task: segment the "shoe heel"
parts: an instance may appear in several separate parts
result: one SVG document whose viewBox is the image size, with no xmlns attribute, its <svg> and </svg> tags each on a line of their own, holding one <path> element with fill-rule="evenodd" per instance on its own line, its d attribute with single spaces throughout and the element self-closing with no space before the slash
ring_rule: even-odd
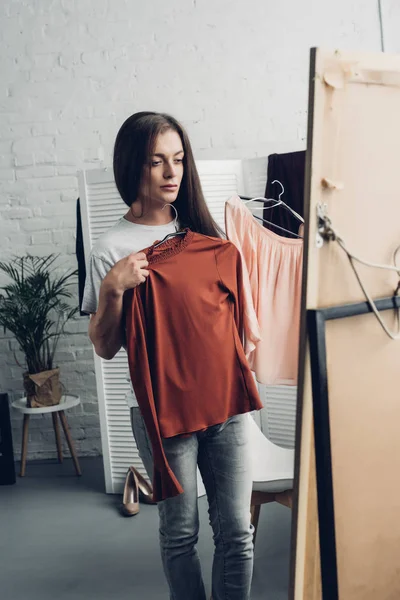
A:
<svg viewBox="0 0 400 600">
<path fill-rule="evenodd" d="M 139 494 L 139 498 L 141 502 L 148 504 L 156 504 L 153 499 L 153 489 L 150 483 L 148 483 L 144 477 L 137 471 L 135 467 L 129 467 L 133 472 L 135 476 L 138 483 Z"/>
<path fill-rule="evenodd" d="M 140 509 L 139 504 L 139 490 L 138 481 L 135 472 L 130 468 L 127 473 L 124 488 L 121 509 L 121 513 L 125 516 L 129 517 L 138 514 Z"/>
</svg>

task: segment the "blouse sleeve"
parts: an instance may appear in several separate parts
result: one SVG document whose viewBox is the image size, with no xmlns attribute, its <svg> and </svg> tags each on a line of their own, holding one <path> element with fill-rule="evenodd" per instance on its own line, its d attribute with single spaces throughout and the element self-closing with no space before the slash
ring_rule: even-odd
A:
<svg viewBox="0 0 400 600">
<path fill-rule="evenodd" d="M 231 294 L 234 305 L 234 310 L 235 322 L 242 341 L 247 359 L 254 350 L 257 344 L 261 339 L 259 323 L 255 311 L 252 299 L 250 283 L 248 274 L 245 263 L 242 261 L 240 253 L 233 243 L 229 241 L 223 241 L 216 253 L 216 263 L 221 282 Z"/>
</svg>

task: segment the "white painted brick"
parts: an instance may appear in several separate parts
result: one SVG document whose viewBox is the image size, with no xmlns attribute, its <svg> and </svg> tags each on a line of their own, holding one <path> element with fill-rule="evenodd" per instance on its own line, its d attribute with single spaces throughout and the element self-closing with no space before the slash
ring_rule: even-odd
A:
<svg viewBox="0 0 400 600">
<path fill-rule="evenodd" d="M 14 58 L 14 63 L 12 67 L 14 69 L 16 65 L 21 71 L 28 71 L 32 68 L 33 64 L 33 61 L 31 56 L 27 56 L 26 54 L 20 54 Z"/>
<path fill-rule="evenodd" d="M 28 179 L 38 177 L 51 177 L 57 174 L 54 166 L 33 166 L 30 168 L 22 168 L 16 169 L 16 179 Z"/>
<path fill-rule="evenodd" d="M 61 193 L 61 201 L 64 202 L 72 203 L 76 203 L 77 197 L 76 193 L 73 191 L 67 191 Z"/>
<path fill-rule="evenodd" d="M 34 65 L 39 68 L 49 70 L 54 66 L 58 64 L 58 59 L 59 55 L 56 53 L 51 53 L 49 54 L 38 54 L 33 57 Z"/>
<path fill-rule="evenodd" d="M 0 154 L 4 155 L 5 154 L 11 152 L 13 142 L 11 141 L 13 140 L 1 140 L 0 138 Z"/>
<path fill-rule="evenodd" d="M 99 410 L 98 403 L 87 403 L 89 402 L 85 403 L 85 410 L 86 414 L 91 415 L 98 415 Z"/>
<path fill-rule="evenodd" d="M 72 131 L 77 131 L 79 134 L 82 130 L 82 126 L 87 124 L 83 119 L 79 124 L 76 119 L 67 119 L 65 115 L 64 115 L 61 121 L 58 116 L 57 123 L 58 134 L 63 135 L 70 135 Z"/>
<path fill-rule="evenodd" d="M 1 236 L 6 235 L 13 234 L 19 231 L 20 225 L 20 221 L 18 220 L 0 220 L 0 238 L 1 240 Z"/>
<path fill-rule="evenodd" d="M 12 337 L 10 338 L 8 338 L 8 345 L 10 352 L 18 351 L 19 350 L 19 346 L 15 339 Z"/>
<path fill-rule="evenodd" d="M 7 218 L 8 219 L 26 219 L 32 217 L 32 212 L 29 208 L 21 207 L 13 207 L 15 208 L 11 208 L 3 213 L 3 217 Z"/>
<path fill-rule="evenodd" d="M 3 234 L 5 235 L 4 240 L 4 245 L 13 250 L 13 254 L 23 255 L 26 254 L 25 250 L 30 243 L 30 235 L 23 233 L 19 232 L 17 233 L 12 233 L 9 235 Z"/>
<path fill-rule="evenodd" d="M 60 54 L 58 58 L 58 62 L 61 67 L 68 69 L 81 63 L 81 54 L 80 50 L 72 47 L 63 47 Z"/>
<path fill-rule="evenodd" d="M 99 438 L 99 432 L 97 427 L 95 428 L 93 426 L 85 427 L 84 426 L 82 439 L 87 441 L 88 442 L 95 440 L 97 441 Z"/>
<path fill-rule="evenodd" d="M 82 349 L 76 350 L 76 360 L 79 361 L 85 361 L 89 364 L 93 364 L 93 351 L 90 347 Z"/>
<path fill-rule="evenodd" d="M 11 155 L 0 155 L 0 169 L 5 169 L 13 167 L 14 165 L 13 159 Z"/>
<path fill-rule="evenodd" d="M 7 198 L 8 198 L 11 205 L 14 206 L 19 205 L 19 206 L 28 204 L 27 203 L 26 198 L 26 193 L 24 192 L 19 192 L 14 193 L 10 192 L 6 192 L 5 194 Z"/>
<path fill-rule="evenodd" d="M 0 169 L 0 180 L 9 181 L 14 181 L 15 177 L 15 173 L 13 169 Z"/>
<path fill-rule="evenodd" d="M 63 166 L 74 166 L 76 170 L 77 161 L 80 157 L 80 153 L 76 148 L 73 150 L 57 150 L 56 154 L 57 162 L 58 166 L 62 165 Z"/>
<path fill-rule="evenodd" d="M 60 217 L 57 215 L 53 217 L 53 229 L 56 228 L 62 228 L 69 229 L 76 228 L 76 220 L 75 211 Z"/>
<path fill-rule="evenodd" d="M 8 126 L 9 132 L 12 137 L 11 139 L 21 138 L 25 138 L 30 136 L 31 134 L 31 125 L 28 123 L 13 123 Z"/>
<path fill-rule="evenodd" d="M 29 232 L 42 231 L 51 230 L 52 228 L 50 219 L 40 218 L 35 217 L 25 221 L 21 222 L 21 229 L 24 231 Z"/>
<path fill-rule="evenodd" d="M 107 58 L 107 55 L 104 50 L 99 49 L 94 51 L 88 52 L 83 52 L 80 57 L 81 61 L 84 65 L 93 65 L 104 64 L 104 62 Z"/>
<path fill-rule="evenodd" d="M 65 69 L 58 65 L 50 69 L 44 69 L 46 68 L 38 69 L 30 69 L 29 74 L 29 81 L 35 83 L 46 82 L 50 79 L 57 80 L 73 80 L 73 72 L 65 72 Z"/>
<path fill-rule="evenodd" d="M 21 198 L 26 195 L 28 190 L 26 181 L 16 180 L 12 181 L 3 181 L 1 184 L 2 192 L 10 197 L 16 197 Z M 29 182 L 29 188 L 34 187 L 34 183 Z"/>
<path fill-rule="evenodd" d="M 87 162 L 100 162 L 104 160 L 104 149 L 101 147 L 97 147 L 95 148 L 85 148 L 84 151 L 84 161 Z"/>
<path fill-rule="evenodd" d="M 65 254 L 68 256 L 75 256 L 75 241 L 72 243 L 70 243 L 65 246 Z"/>
<path fill-rule="evenodd" d="M 68 324 L 66 330 L 69 333 L 74 336 L 73 339 L 73 343 L 74 347 L 78 347 L 83 346 L 93 348 L 87 334 L 89 321 L 89 316 L 79 316 L 77 319 L 69 323 Z"/>
<path fill-rule="evenodd" d="M 39 184 L 39 189 L 44 191 L 51 190 L 62 190 L 69 189 L 73 188 L 73 189 L 77 188 L 77 178 L 70 176 L 56 176 L 49 179 L 43 179 Z"/>
<path fill-rule="evenodd" d="M 55 143 L 57 152 L 60 150 L 74 150 L 76 151 L 79 147 L 77 134 L 73 136 L 69 135 L 59 135 L 56 139 Z M 85 146 L 96 147 L 99 145 L 99 135 L 93 133 L 91 134 L 89 133 L 85 135 Z"/>
<path fill-rule="evenodd" d="M 34 155 L 34 160 L 35 164 L 39 165 L 40 164 L 56 164 L 56 160 L 55 151 L 35 151 Z"/>
<path fill-rule="evenodd" d="M 89 415 L 85 415 L 83 419 L 82 420 L 82 424 L 85 429 L 89 427 L 98 427 L 99 425 L 99 419 L 98 414 L 91 414 Z M 95 405 L 98 410 L 98 404 L 96 403 Z"/>
<path fill-rule="evenodd" d="M 6 118 L 8 122 L 13 123 L 27 123 L 31 124 L 34 122 L 44 122 L 48 121 L 52 119 L 52 112 L 50 109 L 41 107 L 35 109 L 30 105 L 25 112 L 13 112 L 7 113 Z"/>
<path fill-rule="evenodd" d="M 56 353 L 55 362 L 58 364 L 64 363 L 72 361 L 75 361 L 76 357 L 74 352 L 70 351 L 57 351 Z"/>
<path fill-rule="evenodd" d="M 57 166 L 56 173 L 58 175 L 76 175 L 77 171 L 77 170 L 76 166 L 59 166 L 58 168 Z"/>
<path fill-rule="evenodd" d="M 3 6 L 3 8 L 6 16 L 9 17 L 14 17 L 20 15 L 21 13 L 24 9 L 21 2 L 15 2 L 17 1 L 11 2 L 10 1 L 6 3 L 4 1 Z"/>
<path fill-rule="evenodd" d="M 19 124 L 15 126 L 10 125 L 10 123 L 5 123 L 0 126 L 0 135 L 2 140 L 13 140 L 17 137 L 29 136 L 31 134 L 29 125 L 24 123 L 22 126 Z M 19 132 L 23 130 L 23 134 Z"/>
<path fill-rule="evenodd" d="M 52 233 L 48 231 L 44 231 L 42 232 L 38 232 L 32 235 L 31 238 L 31 243 L 32 245 L 39 244 L 43 244 L 50 243 L 52 240 Z"/>
<path fill-rule="evenodd" d="M 56 216 L 58 217 L 63 216 L 67 216 L 73 214 L 75 215 L 75 208 L 69 204 L 62 202 L 59 199 L 57 203 L 53 202 L 41 206 L 41 212 L 44 217 L 52 217 Z"/>
<path fill-rule="evenodd" d="M 52 235 L 52 240 L 55 244 L 62 245 L 67 245 L 71 243 L 74 243 L 75 239 L 75 232 L 72 230 L 53 230 Z"/>
<path fill-rule="evenodd" d="M 22 34 L 20 21 L 17 15 L 11 15 L 5 20 L 7 25 L 2 28 L 2 43 L 8 47 L 13 45 L 18 39 L 22 39 L 20 34 Z"/>
<path fill-rule="evenodd" d="M 52 244 L 37 244 L 33 245 L 29 245 L 26 249 L 26 251 L 37 256 L 44 257 L 54 252 L 54 245 Z"/>
<path fill-rule="evenodd" d="M 26 154 L 22 153 L 15 153 L 14 156 L 14 165 L 18 167 L 32 166 L 34 163 L 34 157 L 33 153 Z"/>
<path fill-rule="evenodd" d="M 0 110 L 6 112 L 10 112 L 14 111 L 19 112 L 26 112 L 29 108 L 29 99 L 25 92 L 26 85 L 25 81 L 20 83 L 11 85 L 6 89 L 6 93 L 2 96 L 0 96 Z"/>
<path fill-rule="evenodd" d="M 29 204 L 32 206 L 41 206 L 45 204 L 56 204 L 60 202 L 60 192 L 56 190 L 34 192 L 29 189 Z"/>
<path fill-rule="evenodd" d="M 17 153 L 27 154 L 33 152 L 33 153 L 46 151 L 49 152 L 54 148 L 55 140 L 54 136 L 42 136 L 38 137 L 34 137 L 18 140 L 13 143 L 13 152 Z"/>
<path fill-rule="evenodd" d="M 57 122 L 53 121 L 47 121 L 49 122 L 35 123 L 30 129 L 31 135 L 36 136 L 48 136 L 57 135 L 59 128 Z"/>
</svg>

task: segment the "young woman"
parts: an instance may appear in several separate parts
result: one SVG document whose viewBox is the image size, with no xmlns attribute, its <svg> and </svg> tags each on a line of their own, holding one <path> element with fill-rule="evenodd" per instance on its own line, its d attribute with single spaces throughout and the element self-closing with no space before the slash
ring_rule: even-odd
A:
<svg viewBox="0 0 400 600">
<path fill-rule="evenodd" d="M 128 209 L 124 217 L 98 240 L 92 251 L 82 310 L 92 314 L 89 327 L 89 336 L 98 355 L 110 360 L 126 342 L 123 315 L 123 297 L 125 292 L 144 283 L 149 275 L 146 253 L 140 252 L 176 229 L 175 206 L 181 228 L 216 238 L 223 234 L 211 217 L 203 196 L 189 140 L 182 126 L 170 116 L 153 112 L 141 112 L 128 117 L 117 135 L 114 152 L 114 172 L 117 188 Z M 213 600 L 245 600 L 249 599 L 253 565 L 253 529 L 250 522 L 250 506 L 252 483 L 249 461 L 245 414 L 237 414 L 221 423 L 187 435 L 163 439 L 164 450 L 170 466 L 185 492 L 158 503 L 160 523 L 160 544 L 163 565 L 172 600 L 205 600 L 205 590 L 196 546 L 199 526 L 196 471 L 199 466 L 207 493 L 210 521 L 214 534 L 215 550 L 212 578 Z M 151 450 L 141 413 L 133 393 L 129 400 L 134 434 L 140 455 L 150 478 L 152 471 Z"/>
</svg>

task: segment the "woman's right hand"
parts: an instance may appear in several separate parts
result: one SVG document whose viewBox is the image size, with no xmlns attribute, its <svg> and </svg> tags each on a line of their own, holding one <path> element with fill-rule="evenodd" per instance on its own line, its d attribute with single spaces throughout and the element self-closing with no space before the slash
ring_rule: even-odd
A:
<svg viewBox="0 0 400 600">
<path fill-rule="evenodd" d="M 118 293 L 123 294 L 126 290 L 134 288 L 145 282 L 150 272 L 146 268 L 149 264 L 145 253 L 140 252 L 138 253 L 132 253 L 117 262 L 110 270 L 104 278 L 103 283 L 110 289 Z"/>
</svg>

